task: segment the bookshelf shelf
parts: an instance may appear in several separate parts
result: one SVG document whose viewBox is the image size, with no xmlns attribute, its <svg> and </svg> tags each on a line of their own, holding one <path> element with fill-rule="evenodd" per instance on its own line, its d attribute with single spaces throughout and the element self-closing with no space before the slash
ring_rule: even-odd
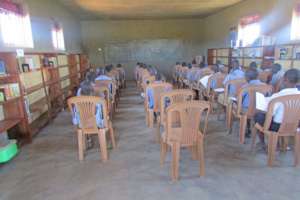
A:
<svg viewBox="0 0 300 200">
<path fill-rule="evenodd" d="M 6 119 L 8 120 L 4 120 L 0 121 L 0 133 L 1 133 L 10 129 L 17 125 L 21 122 L 21 119 Z"/>
<path fill-rule="evenodd" d="M 11 99 L 10 99 L 0 102 L 0 105 L 2 105 L 6 106 L 8 104 L 19 101 L 20 99 L 20 97 L 15 97 Z"/>
</svg>

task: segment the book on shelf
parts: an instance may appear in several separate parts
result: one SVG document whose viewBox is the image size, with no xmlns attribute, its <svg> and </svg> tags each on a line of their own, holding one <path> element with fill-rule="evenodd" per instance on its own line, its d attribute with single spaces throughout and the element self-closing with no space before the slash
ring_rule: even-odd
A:
<svg viewBox="0 0 300 200">
<path fill-rule="evenodd" d="M 1 85 L 0 88 L 0 92 L 2 91 L 4 94 L 4 98 L 3 96 L 4 101 L 7 100 L 21 96 L 20 95 L 20 91 L 18 83 L 11 83 L 13 84 L 9 84 Z"/>
<path fill-rule="evenodd" d="M 3 105 L 0 105 L 0 121 L 3 121 L 5 118 L 4 114 Z"/>
<path fill-rule="evenodd" d="M 4 61 L 2 60 L 0 60 L 0 76 L 6 75 L 6 66 Z"/>
</svg>

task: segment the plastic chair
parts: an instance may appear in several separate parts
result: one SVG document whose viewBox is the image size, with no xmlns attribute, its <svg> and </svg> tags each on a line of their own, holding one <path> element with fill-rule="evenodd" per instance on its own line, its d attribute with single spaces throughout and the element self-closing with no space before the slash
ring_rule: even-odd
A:
<svg viewBox="0 0 300 200">
<path fill-rule="evenodd" d="M 84 157 L 84 152 L 86 149 L 86 135 L 98 134 L 99 142 L 101 151 L 101 155 L 103 162 L 107 161 L 108 157 L 107 148 L 106 136 L 106 132 L 109 131 L 112 144 L 113 148 L 117 147 L 116 146 L 115 139 L 111 121 L 109 119 L 107 112 L 106 103 L 104 99 L 99 97 L 89 96 L 80 96 L 76 97 L 68 98 L 68 106 L 71 112 L 74 105 L 80 117 L 80 123 L 77 129 L 78 141 L 78 146 L 79 160 L 82 161 Z M 95 114 L 97 105 L 99 105 L 102 107 L 103 119 L 103 123 L 104 127 L 102 128 L 97 127 Z"/>
<path fill-rule="evenodd" d="M 148 127 L 152 128 L 154 123 L 154 114 L 159 115 L 160 111 L 160 99 L 162 94 L 166 92 L 171 91 L 173 87 L 172 86 L 170 83 L 152 83 L 147 86 L 147 90 L 148 88 L 151 89 L 153 92 L 153 96 L 154 102 L 153 109 L 150 109 L 149 106 L 148 98 L 146 92 L 145 93 L 145 98 L 146 116 L 146 122 L 148 126 Z"/>
<path fill-rule="evenodd" d="M 278 137 L 293 137 L 295 140 L 295 151 L 294 164 L 296 167 L 299 163 L 300 157 L 300 131 L 298 127 L 300 119 L 300 97 L 299 93 L 294 95 L 289 95 L 278 97 L 274 99 L 269 103 L 268 110 L 265 121 L 263 126 L 257 123 L 256 123 L 252 132 L 253 136 L 252 137 L 252 149 L 256 148 L 255 147 L 257 130 L 268 137 L 268 166 L 272 167 L 275 157 L 276 150 L 278 139 Z M 283 116 L 283 120 L 277 133 L 269 130 L 270 126 L 272 122 L 273 114 L 274 109 L 281 104 L 284 110 Z"/>
<path fill-rule="evenodd" d="M 194 100 L 195 96 L 195 92 L 193 90 L 185 89 L 179 89 L 171 91 L 170 91 L 163 94 L 160 99 L 160 114 L 157 119 L 158 124 L 157 125 L 157 138 L 159 142 L 161 137 L 160 132 L 160 128 L 162 125 L 165 129 L 166 119 L 166 111 L 169 106 L 173 105 L 173 104 L 186 102 Z"/>
<path fill-rule="evenodd" d="M 171 176 L 173 181 L 178 180 L 179 174 L 178 170 L 179 170 L 180 151 L 181 147 L 186 147 L 191 148 L 193 153 L 193 158 L 195 154 L 200 163 L 199 172 L 201 177 L 205 175 L 204 150 L 204 138 L 206 131 L 206 126 L 208 119 L 208 115 L 210 111 L 210 103 L 203 101 L 194 101 L 190 102 L 186 102 L 172 105 L 167 109 L 167 114 L 166 129 L 162 136 L 161 141 L 161 157 L 160 162 L 162 167 L 164 163 L 168 147 L 171 147 L 172 156 L 171 171 Z M 201 120 L 205 115 L 204 126 L 202 131 L 199 125 Z M 173 117 L 177 115 L 179 116 L 179 120 Z M 204 111 L 207 114 L 203 115 Z"/>
<path fill-rule="evenodd" d="M 273 88 L 271 85 L 263 84 L 259 84 L 261 85 L 251 85 L 247 87 L 241 88 L 237 96 L 237 101 L 232 101 L 229 103 L 228 110 L 228 115 L 227 126 L 230 130 L 231 132 L 232 128 L 232 119 L 233 117 L 238 118 L 240 123 L 239 138 L 240 144 L 244 144 L 245 140 L 245 133 L 248 119 L 252 120 L 256 112 L 256 94 L 257 92 L 261 93 L 265 95 L 270 94 L 272 94 Z M 247 92 L 249 97 L 249 105 L 247 110 L 248 111 L 244 113 L 242 106 L 243 99 L 243 95 L 246 91 Z"/>
</svg>

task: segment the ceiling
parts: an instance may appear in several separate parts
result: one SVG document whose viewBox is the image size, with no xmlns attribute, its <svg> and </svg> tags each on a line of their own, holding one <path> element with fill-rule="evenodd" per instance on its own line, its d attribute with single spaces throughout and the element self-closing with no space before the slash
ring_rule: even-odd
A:
<svg viewBox="0 0 300 200">
<path fill-rule="evenodd" d="M 81 19 L 85 20 L 89 19 L 156 19 L 179 18 L 204 17 L 219 11 L 229 6 L 231 6 L 244 0 L 58 0 L 68 8 L 74 13 Z"/>
</svg>

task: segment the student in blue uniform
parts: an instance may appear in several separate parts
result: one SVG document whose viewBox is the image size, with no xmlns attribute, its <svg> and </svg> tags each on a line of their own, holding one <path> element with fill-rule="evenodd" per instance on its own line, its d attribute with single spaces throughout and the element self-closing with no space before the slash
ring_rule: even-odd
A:
<svg viewBox="0 0 300 200">
<path fill-rule="evenodd" d="M 223 82 L 224 86 L 228 81 L 235 80 L 245 78 L 245 74 L 242 70 L 239 64 L 239 61 L 238 60 L 234 60 L 232 63 L 233 67 L 232 65 L 232 70 L 230 72 L 225 78 Z M 236 88 L 232 86 L 230 86 L 229 89 L 229 96 L 231 96 L 235 94 L 236 92 Z"/>
<path fill-rule="evenodd" d="M 291 69 L 287 71 L 286 71 L 284 75 L 283 80 L 284 89 L 283 89 L 279 92 L 274 94 L 270 97 L 270 101 L 271 100 L 278 97 L 295 94 L 300 94 L 300 92 L 297 87 L 296 87 L 299 82 L 300 79 L 299 74 L 299 70 L 297 69 Z M 273 112 L 273 117 L 272 122 L 269 129 L 272 131 L 276 132 L 278 131 L 283 120 L 284 110 L 283 105 L 278 105 Z M 266 113 L 260 112 L 254 116 L 254 121 L 262 126 L 263 126 L 265 121 L 266 115 Z M 265 148 L 264 134 L 259 134 L 260 140 L 260 141 L 262 148 Z"/>
<path fill-rule="evenodd" d="M 281 65 L 277 63 L 275 63 L 272 67 L 271 71 L 272 73 L 272 77 L 270 83 L 271 85 L 275 86 L 278 82 L 284 75 L 285 71 L 284 73 L 284 70 L 283 70 Z"/>
</svg>

